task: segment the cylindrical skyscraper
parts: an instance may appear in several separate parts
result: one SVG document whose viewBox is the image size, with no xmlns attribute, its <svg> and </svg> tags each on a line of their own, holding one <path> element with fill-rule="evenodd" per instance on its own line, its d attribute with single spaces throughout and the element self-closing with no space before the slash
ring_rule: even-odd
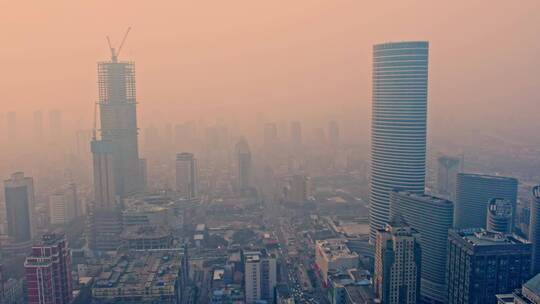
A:
<svg viewBox="0 0 540 304">
<path fill-rule="evenodd" d="M 389 219 L 389 197 L 391 189 L 400 188 L 415 193 L 424 193 L 425 182 L 427 98 L 428 74 L 428 42 L 422 41 L 377 44 L 373 48 L 373 73 L 371 151 L 370 219 L 370 241 L 374 241 L 378 229 L 384 228 Z"/>
<path fill-rule="evenodd" d="M 489 201 L 488 206 L 486 228 L 489 231 L 498 232 L 507 234 L 512 232 L 512 228 L 513 208 L 512 203 L 506 199 L 494 198 Z"/>
<path fill-rule="evenodd" d="M 532 258 L 531 273 L 534 275 L 540 273 L 540 185 L 536 185 L 538 186 L 533 187 L 532 191 L 531 214 L 530 223 L 529 240 L 532 245 Z"/>
</svg>

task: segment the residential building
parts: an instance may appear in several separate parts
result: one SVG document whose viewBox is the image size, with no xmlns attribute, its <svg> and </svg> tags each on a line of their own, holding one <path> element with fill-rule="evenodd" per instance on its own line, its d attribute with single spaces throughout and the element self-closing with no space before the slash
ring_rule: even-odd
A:
<svg viewBox="0 0 540 304">
<path fill-rule="evenodd" d="M 49 210 L 50 220 L 51 224 L 66 224 L 72 221 L 76 216 L 80 215 L 79 212 L 78 200 L 76 186 L 76 185 L 72 183 L 67 186 L 63 188 L 58 190 L 49 197 Z"/>
<path fill-rule="evenodd" d="M 69 304 L 72 299 L 71 253 L 66 239 L 63 234 L 53 234 L 44 234 L 41 243 L 32 247 L 31 253 L 26 259 L 24 263 L 28 303 L 31 304 Z"/>
<path fill-rule="evenodd" d="M 264 300 L 269 302 L 273 302 L 274 296 L 274 291 L 277 281 L 277 272 L 276 257 L 267 253 L 266 251 L 243 251 L 244 269 L 244 278 L 245 300 L 247 304 L 257 303 L 257 301 Z"/>
</svg>

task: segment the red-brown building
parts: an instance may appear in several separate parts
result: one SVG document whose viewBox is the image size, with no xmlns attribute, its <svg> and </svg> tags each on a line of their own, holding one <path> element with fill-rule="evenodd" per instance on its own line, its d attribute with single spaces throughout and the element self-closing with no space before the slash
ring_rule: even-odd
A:
<svg viewBox="0 0 540 304">
<path fill-rule="evenodd" d="M 72 298 L 71 256 L 68 244 L 63 234 L 53 234 L 43 235 L 41 244 L 33 246 L 31 254 L 26 259 L 24 264 L 27 287 L 28 299 L 28 304 L 67 304 L 71 302 Z"/>
</svg>

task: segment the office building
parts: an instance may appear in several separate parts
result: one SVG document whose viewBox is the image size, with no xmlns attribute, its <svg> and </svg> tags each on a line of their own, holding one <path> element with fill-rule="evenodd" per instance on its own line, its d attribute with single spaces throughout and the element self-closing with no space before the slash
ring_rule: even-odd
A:
<svg viewBox="0 0 540 304">
<path fill-rule="evenodd" d="M 28 302 L 30 304 L 69 304 L 72 299 L 71 253 L 64 235 L 60 234 L 44 234 L 41 243 L 32 247 L 32 252 L 26 259 L 24 263 Z"/>
<path fill-rule="evenodd" d="M 251 151 L 249 146 L 245 138 L 242 138 L 236 145 L 235 149 L 236 151 L 238 171 L 237 174 L 238 183 L 238 187 L 240 192 L 244 192 L 251 187 L 252 169 L 252 160 Z"/>
<path fill-rule="evenodd" d="M 532 196 L 530 217 L 529 240 L 532 245 L 532 260 L 531 271 L 533 275 L 540 273 L 540 184 L 532 188 Z"/>
<path fill-rule="evenodd" d="M 266 251 L 243 251 L 244 269 L 245 300 L 247 304 L 252 304 L 262 300 L 271 303 L 273 302 L 274 294 L 274 290 L 277 280 L 277 272 L 276 257 L 267 253 Z"/>
<path fill-rule="evenodd" d="M 417 193 L 423 193 L 425 188 L 426 156 L 427 100 L 428 74 L 428 42 L 418 41 L 377 44 L 373 48 L 373 74 L 371 148 L 370 218 L 370 241 L 374 241 L 378 230 L 383 229 L 388 221 L 390 209 L 389 202 L 390 191 L 395 188 L 400 188 Z"/>
<path fill-rule="evenodd" d="M 30 177 L 25 177 L 23 172 L 17 172 L 12 174 L 10 179 L 4 181 L 6 213 L 8 235 L 14 243 L 28 243 L 30 246 L 33 235 L 34 229 L 33 225 L 34 221 L 34 212 L 35 204 L 33 179 Z"/>
<path fill-rule="evenodd" d="M 442 155 L 437 160 L 438 165 L 437 170 L 437 194 L 444 197 L 454 200 L 455 196 L 457 174 L 462 170 L 462 163 L 461 159 L 456 157 Z"/>
<path fill-rule="evenodd" d="M 135 67 L 133 62 L 118 61 L 118 54 L 111 48 L 111 61 L 98 62 L 98 77 L 100 122 L 101 140 L 109 141 L 114 145 L 113 154 L 113 175 L 115 182 L 115 194 L 121 197 L 137 192 L 140 184 L 139 171 L 138 132 L 136 113 L 136 98 Z"/>
<path fill-rule="evenodd" d="M 420 291 L 421 283 L 420 279 L 421 261 L 421 254 L 419 233 L 405 222 L 401 216 L 397 215 L 390 220 L 385 229 L 378 230 L 375 248 L 375 258 L 374 279 L 375 293 L 380 303 L 391 304 L 415 304 L 420 302 Z"/>
<path fill-rule="evenodd" d="M 447 303 L 451 304 L 486 303 L 495 303 L 497 294 L 509 293 L 518 288 L 530 277 L 531 255 L 531 243 L 511 235 L 493 232 L 482 229 L 464 229 L 462 230 L 450 230 L 447 261 Z"/>
<path fill-rule="evenodd" d="M 401 215 L 406 222 L 414 229 L 420 233 L 421 254 L 421 282 L 420 295 L 425 302 L 434 303 L 445 303 L 446 288 L 445 283 L 446 262 L 448 231 L 452 227 L 453 221 L 453 203 L 445 199 L 435 197 L 423 194 L 418 194 L 405 191 L 395 190 L 391 192 L 390 201 L 391 209 L 390 213 L 391 217 Z"/>
<path fill-rule="evenodd" d="M 177 154 L 176 159 L 176 190 L 183 198 L 188 199 L 193 199 L 198 197 L 198 172 L 197 161 L 192 153 L 185 152 Z"/>
<path fill-rule="evenodd" d="M 359 257 L 357 253 L 351 251 L 348 247 L 346 239 L 328 239 L 324 240 L 317 240 L 315 246 L 315 263 L 320 273 L 323 284 L 328 284 L 329 272 L 334 271 L 345 271 L 352 268 L 357 268 L 359 263 Z"/>
<path fill-rule="evenodd" d="M 512 226 L 513 210 L 512 205 L 510 201 L 505 199 L 494 198 L 489 201 L 487 208 L 487 217 L 486 228 L 488 231 L 499 232 L 505 234 L 512 233 Z"/>
<path fill-rule="evenodd" d="M 72 183 L 67 186 L 63 188 L 58 190 L 49 197 L 49 210 L 50 220 L 51 224 L 66 224 L 70 222 L 79 215 L 79 208 L 78 203 L 77 192 L 75 184 Z"/>
<path fill-rule="evenodd" d="M 516 178 L 464 173 L 459 173 L 457 177 L 456 194 L 456 199 L 454 209 L 454 227 L 459 229 L 472 228 L 485 228 L 487 217 L 487 206 L 491 199 L 496 198 L 505 199 L 510 201 L 512 205 L 512 210 L 516 210 L 517 190 L 518 182 Z"/>
</svg>

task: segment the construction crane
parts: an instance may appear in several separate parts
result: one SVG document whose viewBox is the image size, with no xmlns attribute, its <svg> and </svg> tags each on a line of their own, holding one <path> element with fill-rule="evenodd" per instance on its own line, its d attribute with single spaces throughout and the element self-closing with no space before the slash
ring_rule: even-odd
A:
<svg viewBox="0 0 540 304">
<path fill-rule="evenodd" d="M 106 37 L 111 53 L 111 60 L 112 62 L 116 62 L 118 61 L 118 57 L 121 51 L 127 37 L 131 29 L 131 27 L 128 27 L 126 33 L 125 33 L 121 42 L 119 46 L 117 52 L 116 50 L 112 45 L 109 36 Z"/>
</svg>

